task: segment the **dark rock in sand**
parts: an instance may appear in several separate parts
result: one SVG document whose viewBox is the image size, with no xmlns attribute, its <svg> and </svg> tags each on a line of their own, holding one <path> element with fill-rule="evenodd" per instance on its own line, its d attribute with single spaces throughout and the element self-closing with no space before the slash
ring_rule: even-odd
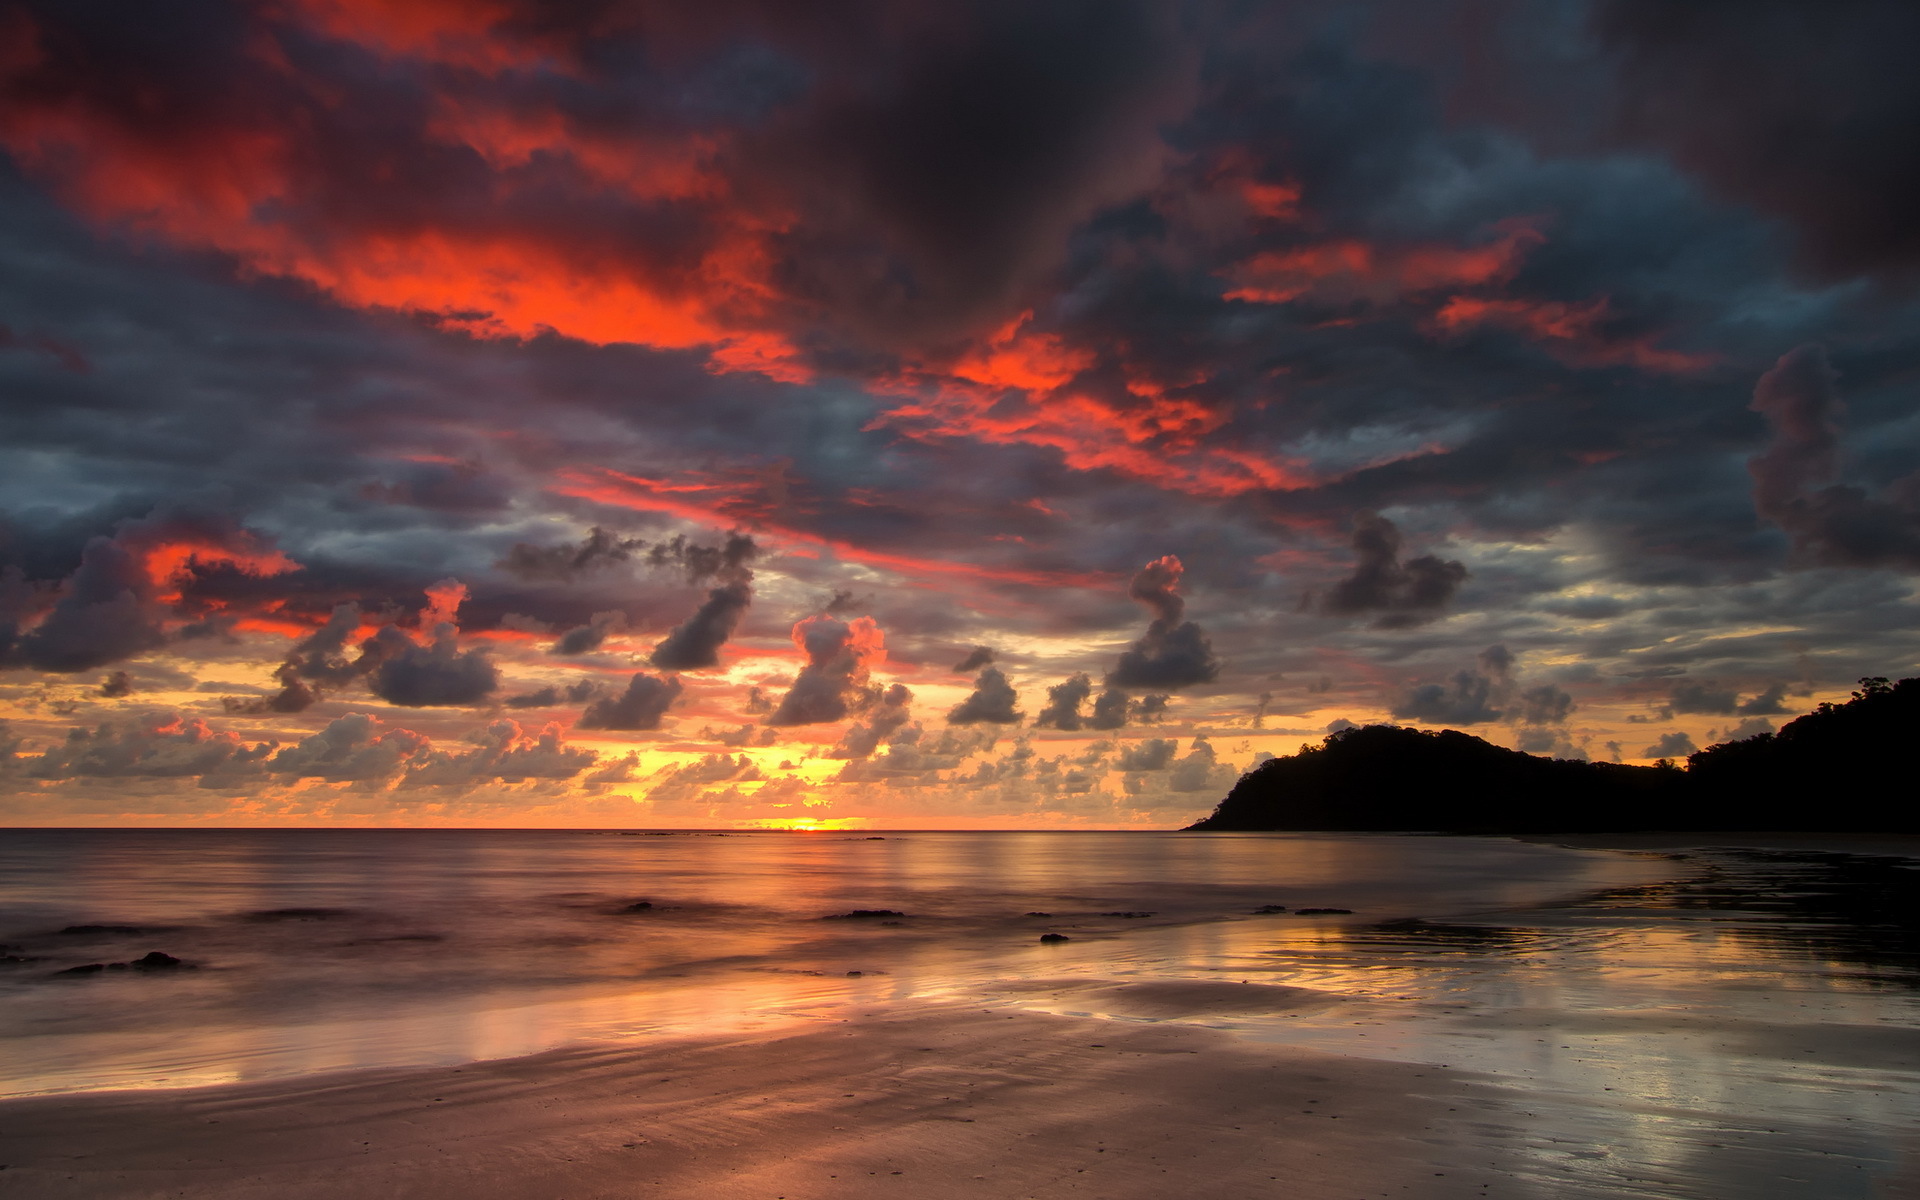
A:
<svg viewBox="0 0 1920 1200">
<path fill-rule="evenodd" d="M 1269 915 L 1285 913 L 1289 910 L 1285 906 L 1268 904 L 1252 911 L 1256 915 Z"/>
<path fill-rule="evenodd" d="M 1072 940 L 1066 935 L 1058 933 L 1046 933 L 1039 936 L 1039 941 L 1043 943 L 1059 943 Z"/>
<path fill-rule="evenodd" d="M 54 976 L 84 977 L 111 971 L 123 971 L 160 972 L 190 969 L 193 965 L 163 952 L 153 951 L 132 962 L 90 963 L 54 972 Z"/>
<path fill-rule="evenodd" d="M 1332 907 L 1309 907 L 1295 910 L 1295 915 L 1351 915 L 1354 910 Z"/>
<path fill-rule="evenodd" d="M 822 919 L 865 919 L 896 918 L 906 916 L 903 912 L 891 910 L 878 910 L 858 909 L 841 914 L 834 914 Z"/>
</svg>

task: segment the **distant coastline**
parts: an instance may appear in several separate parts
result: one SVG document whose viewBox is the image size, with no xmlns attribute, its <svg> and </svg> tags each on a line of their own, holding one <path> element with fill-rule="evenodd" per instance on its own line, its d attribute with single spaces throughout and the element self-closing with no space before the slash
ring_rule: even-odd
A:
<svg viewBox="0 0 1920 1200">
<path fill-rule="evenodd" d="M 1774 733 L 1718 744 L 1689 756 L 1684 768 L 1675 763 L 1641 766 L 1547 758 L 1510 750 L 1457 730 L 1427 732 L 1385 724 L 1338 731 L 1295 755 L 1267 761 L 1244 775 L 1211 815 L 1186 828 L 1197 831 L 1430 831 L 1489 834 L 1664 832 L 1758 829 L 1786 832 L 1920 832 L 1920 805 L 1914 801 L 1912 744 L 1920 735 L 1920 677 L 1893 682 L 1873 676 L 1843 704 L 1825 704 Z"/>
</svg>

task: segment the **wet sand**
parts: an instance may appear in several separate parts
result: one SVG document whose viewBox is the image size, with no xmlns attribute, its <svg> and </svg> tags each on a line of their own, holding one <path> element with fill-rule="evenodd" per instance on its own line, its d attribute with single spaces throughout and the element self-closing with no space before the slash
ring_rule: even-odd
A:
<svg viewBox="0 0 1920 1200">
<path fill-rule="evenodd" d="M 931 1005 L 904 1005 L 781 1035 L 585 1048 L 465 1066 L 168 1092 L 122 1092 L 19 1099 L 0 1103 L 0 1194 L 37 1197 L 332 1198 L 342 1196 L 539 1200 L 641 1196 L 741 1198 L 1139 1197 L 1486 1197 L 1534 1195 L 1486 1128 L 1525 1125 L 1500 1092 L 1463 1073 L 1253 1044 L 1213 1030 Z M 1140 994 L 1147 1009 L 1220 1003 L 1219 983 L 1183 1000 L 1177 985 L 1157 984 Z M 1290 989 L 1243 985 L 1267 1010 L 1318 1000 Z"/>
</svg>

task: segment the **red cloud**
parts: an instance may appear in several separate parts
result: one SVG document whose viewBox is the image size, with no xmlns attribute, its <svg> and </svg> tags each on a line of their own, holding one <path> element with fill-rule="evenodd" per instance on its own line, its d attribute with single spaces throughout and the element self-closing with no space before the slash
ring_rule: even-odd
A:
<svg viewBox="0 0 1920 1200">
<path fill-rule="evenodd" d="M 1603 327 L 1611 315 L 1607 296 L 1578 304 L 1517 298 L 1482 298 L 1455 295 L 1433 314 L 1433 326 L 1444 334 L 1457 334 L 1480 325 L 1505 328 L 1543 344 L 1553 355 L 1574 366 L 1628 365 L 1651 371 L 1686 373 L 1713 365 L 1717 357 L 1664 349 L 1654 345 L 1652 336 L 1624 339 L 1610 338 Z"/>
</svg>

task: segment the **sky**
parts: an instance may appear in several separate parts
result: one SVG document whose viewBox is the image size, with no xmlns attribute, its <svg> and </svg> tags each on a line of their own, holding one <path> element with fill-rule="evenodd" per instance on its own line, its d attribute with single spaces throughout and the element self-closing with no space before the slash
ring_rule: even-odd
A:
<svg viewBox="0 0 1920 1200">
<path fill-rule="evenodd" d="M 1911 150 L 1920 119 L 1920 6 L 1877 0 L 1275 0 L 1266 3 L 536 0 L 0 1 L 0 824 L 341 824 L 641 827 L 1172 827 L 1206 814 L 1244 768 L 1356 723 L 1457 729 L 1538 754 L 1642 763 L 1756 733 L 1920 661 L 1920 161 Z"/>
</svg>

